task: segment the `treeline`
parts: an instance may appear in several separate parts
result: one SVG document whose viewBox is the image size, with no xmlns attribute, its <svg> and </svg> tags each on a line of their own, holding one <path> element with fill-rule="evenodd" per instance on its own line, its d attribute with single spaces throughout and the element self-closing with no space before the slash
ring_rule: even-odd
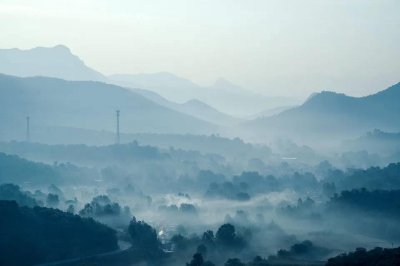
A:
<svg viewBox="0 0 400 266">
<path fill-rule="evenodd" d="M 135 139 L 141 143 L 148 145 L 156 146 L 164 148 L 174 147 L 179 149 L 188 150 L 195 150 L 204 153 L 210 153 L 219 154 L 225 157 L 245 159 L 243 158 L 268 158 L 272 153 L 270 148 L 264 145 L 263 146 L 246 143 L 242 140 L 238 138 L 231 139 L 222 137 L 217 135 L 212 135 L 208 136 L 204 135 L 192 135 L 188 134 L 184 135 L 170 134 L 130 134 L 127 138 Z"/>
<path fill-rule="evenodd" d="M 363 248 L 358 248 L 353 252 L 345 253 L 329 259 L 326 263 L 322 261 L 296 260 L 298 259 L 282 260 L 277 260 L 272 257 L 267 259 L 257 256 L 252 260 L 248 262 L 244 262 L 237 258 L 233 258 L 227 259 L 223 266 L 263 266 L 286 265 L 308 265 L 343 266 L 391 266 L 400 265 L 400 248 L 391 248 L 393 249 L 377 247 L 368 251 Z M 215 264 L 209 261 L 205 261 L 201 253 L 196 253 L 190 262 L 185 264 L 188 266 L 214 266 Z M 310 243 L 302 243 L 295 247 L 293 245 L 291 249 L 303 248 L 310 245 Z M 282 256 L 283 251 L 279 251 L 277 257 Z"/>
<path fill-rule="evenodd" d="M 329 171 L 325 179 L 326 182 L 330 182 L 335 183 L 337 188 L 341 190 L 356 188 L 376 189 L 391 190 L 396 189 L 400 189 L 400 163 L 392 163 L 383 168 L 377 167 L 371 167 L 365 170 L 357 169 L 350 169 L 346 172 L 337 169 Z"/>
<path fill-rule="evenodd" d="M 7 153 L 14 154 L 28 158 L 37 157 L 45 159 L 50 159 L 54 161 L 58 160 L 63 161 L 81 160 L 85 161 L 102 162 L 109 160 L 118 160 L 122 161 L 138 159 L 161 159 L 167 156 L 158 149 L 154 147 L 140 145 L 136 142 L 133 142 L 121 145 L 95 146 L 88 146 L 84 144 L 68 145 L 52 145 L 37 143 L 18 142 L 12 141 L 14 142 L 0 142 L 0 151 Z"/>
<path fill-rule="evenodd" d="M 400 247 L 391 249 L 387 248 L 382 248 L 378 247 L 368 251 L 363 248 L 358 248 L 353 252 L 345 253 L 335 257 L 329 259 L 325 266 L 344 266 L 348 265 L 361 266 L 389 266 L 400 265 Z"/>
<path fill-rule="evenodd" d="M 86 256 L 113 251 L 118 249 L 116 234 L 114 230 L 99 223 L 90 218 L 85 218 L 55 209 L 39 207 L 27 208 L 29 207 L 21 207 L 14 201 L 6 201 L 0 200 L 0 265 L 32 265 L 36 264 Z"/>
<path fill-rule="evenodd" d="M 330 208 L 343 211 L 347 209 L 351 211 L 355 209 L 362 211 L 368 212 L 372 212 L 394 217 L 399 219 L 400 213 L 400 190 L 376 190 L 370 191 L 364 188 L 360 189 L 355 189 L 348 191 L 343 191 L 339 194 L 335 194 L 335 196 L 331 198 L 330 202 L 328 204 Z"/>
<path fill-rule="evenodd" d="M 285 176 L 278 178 L 272 175 L 263 176 L 257 172 L 243 172 L 239 175 L 233 176 L 232 178 L 228 178 L 222 175 L 217 175 L 208 171 L 201 171 L 198 176 L 199 188 L 204 183 L 204 179 L 210 182 L 204 196 L 209 197 L 213 197 L 244 201 L 248 200 L 253 196 L 270 192 L 282 191 L 286 189 L 291 189 L 297 192 L 301 193 L 312 190 L 317 191 L 322 189 L 323 182 L 318 181 L 315 175 L 309 172 L 303 173 L 294 172 L 294 174 Z"/>
<path fill-rule="evenodd" d="M 88 182 L 84 178 L 96 176 L 97 172 L 86 168 L 78 167 L 68 163 L 50 165 L 31 161 L 21 158 L 15 155 L 8 155 L 0 152 L 0 183 L 11 182 L 21 184 L 32 184 L 36 185 L 53 183 L 58 184 L 62 183 L 75 184 Z"/>
<path fill-rule="evenodd" d="M 323 265 L 324 263 L 320 259 L 321 257 L 329 254 L 329 250 L 321 247 L 315 246 L 311 241 L 308 240 L 292 245 L 289 250 L 283 249 L 279 250 L 276 255 L 272 255 L 267 258 L 263 258 L 260 256 L 255 256 L 254 259 L 248 262 L 244 262 L 239 258 L 230 258 L 223 260 L 226 262 L 221 262 L 217 265 L 232 266 L 261 266 L 284 265 Z M 191 261 L 185 264 L 188 266 L 215 266 L 214 262 L 204 259 L 210 257 L 207 253 L 205 247 L 199 246 Z"/>
</svg>

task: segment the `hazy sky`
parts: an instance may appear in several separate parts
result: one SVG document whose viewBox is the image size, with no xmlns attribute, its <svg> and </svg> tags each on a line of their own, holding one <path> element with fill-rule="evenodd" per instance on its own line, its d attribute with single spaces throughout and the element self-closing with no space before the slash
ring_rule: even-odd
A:
<svg viewBox="0 0 400 266">
<path fill-rule="evenodd" d="M 31 48 L 37 46 L 52 46 L 63 43 L 90 66 L 106 74 L 168 71 L 190 79 L 202 85 L 210 84 L 218 77 L 223 77 L 246 88 L 273 95 L 302 95 L 326 89 L 344 92 L 353 95 L 364 95 L 384 88 L 400 81 L 400 1 L 337 0 L 274 0 L 118 0 L 40 1 L 0 0 L 0 48 Z"/>
</svg>

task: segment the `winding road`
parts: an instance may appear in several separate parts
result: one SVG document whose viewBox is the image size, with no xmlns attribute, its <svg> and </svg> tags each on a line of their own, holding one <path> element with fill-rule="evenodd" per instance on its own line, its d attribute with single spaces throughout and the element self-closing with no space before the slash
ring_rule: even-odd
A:
<svg viewBox="0 0 400 266">
<path fill-rule="evenodd" d="M 131 248 L 131 244 L 128 242 L 119 240 L 118 243 L 119 249 L 112 251 L 107 252 L 88 256 L 74 258 L 63 260 L 45 263 L 33 265 L 36 266 L 54 266 L 61 265 L 69 263 L 80 262 L 78 261 L 89 259 L 106 257 L 111 255 L 115 255 L 123 252 Z"/>
</svg>

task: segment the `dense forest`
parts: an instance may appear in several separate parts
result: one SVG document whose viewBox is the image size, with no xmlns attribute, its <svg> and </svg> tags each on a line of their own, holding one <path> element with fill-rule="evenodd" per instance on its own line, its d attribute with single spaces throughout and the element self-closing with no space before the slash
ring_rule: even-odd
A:
<svg viewBox="0 0 400 266">
<path fill-rule="evenodd" d="M 0 261 L 0 265 L 31 265 L 40 263 L 65 260 L 70 258 L 81 257 L 113 251 L 118 248 L 116 233 L 113 229 L 107 227 L 91 219 L 81 218 L 80 216 L 60 211 L 55 209 L 39 207 L 21 207 L 14 201 L 8 201 L 0 200 L 0 213 L 1 211 L 0 228 L 1 232 L 0 245 L 1 254 Z"/>
</svg>

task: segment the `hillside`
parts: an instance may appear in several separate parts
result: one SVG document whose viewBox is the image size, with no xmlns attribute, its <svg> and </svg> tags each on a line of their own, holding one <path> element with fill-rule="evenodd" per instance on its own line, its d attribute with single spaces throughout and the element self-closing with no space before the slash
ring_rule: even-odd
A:
<svg viewBox="0 0 400 266">
<path fill-rule="evenodd" d="M 183 113 L 187 114 L 205 121 L 215 124 L 223 126 L 229 126 L 234 125 L 240 123 L 241 119 L 235 118 L 227 114 L 221 112 L 212 107 L 205 103 L 198 100 L 193 99 L 188 101 L 181 104 L 170 101 L 156 93 L 152 91 L 148 90 L 138 89 L 133 90 L 139 94 L 140 94 L 158 104 L 177 111 Z"/>
<path fill-rule="evenodd" d="M 354 137 L 377 128 L 386 131 L 400 131 L 400 124 L 397 119 L 400 115 L 400 82 L 387 89 L 372 95 L 358 98 L 332 92 L 326 91 L 316 94 L 311 97 L 302 105 L 283 112 L 274 116 L 257 119 L 247 123 L 244 123 L 244 127 L 248 130 L 259 132 L 266 132 L 266 134 L 277 136 L 287 136 L 297 139 L 311 139 L 316 136 L 324 140 L 333 137 Z"/>
<path fill-rule="evenodd" d="M 113 251 L 118 249 L 116 232 L 112 229 L 91 219 L 84 218 L 55 209 L 38 207 L 31 208 L 18 206 L 15 201 L 0 201 L 0 210 L 2 214 L 2 218 L 0 221 L 0 254 L 2 254 L 0 261 L 0 265 L 35 265 L 41 263 L 56 261 L 98 254 Z"/>
<path fill-rule="evenodd" d="M 134 92 L 120 87 L 99 82 L 85 81 L 68 81 L 52 78 L 39 77 L 27 78 L 21 78 L 4 75 L 0 75 L 0 123 L 7 124 L 7 127 L 2 127 L 0 131 L 0 139 L 24 139 L 25 133 L 25 117 L 30 115 L 32 127 L 68 127 L 114 131 L 116 126 L 115 112 L 118 108 L 121 112 L 121 132 L 128 133 L 142 132 L 165 133 L 209 133 L 216 130 L 216 126 L 196 118 L 178 112 L 157 104 Z"/>
</svg>

